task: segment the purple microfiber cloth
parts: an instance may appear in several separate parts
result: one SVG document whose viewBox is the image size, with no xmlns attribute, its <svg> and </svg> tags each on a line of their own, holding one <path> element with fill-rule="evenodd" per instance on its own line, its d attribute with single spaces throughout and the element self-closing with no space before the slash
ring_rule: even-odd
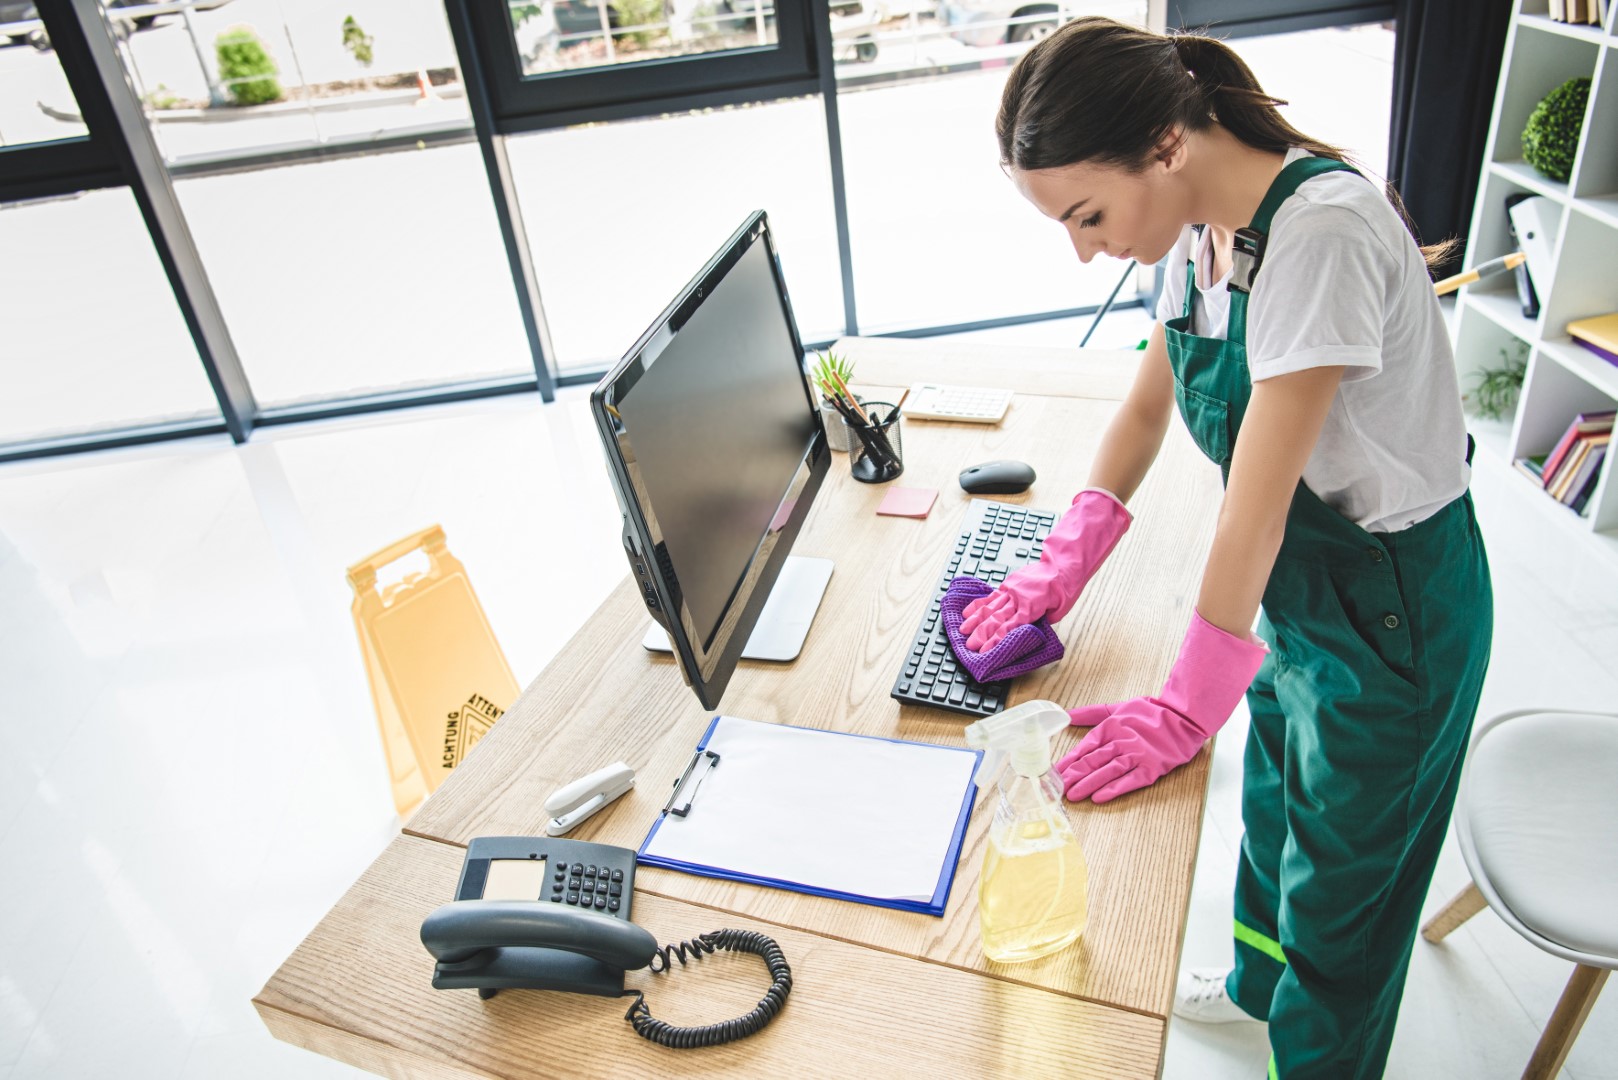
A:
<svg viewBox="0 0 1618 1080">
<path fill-rule="evenodd" d="M 1065 652 L 1062 642 L 1045 617 L 1014 629 L 997 644 L 985 652 L 975 652 L 966 647 L 966 635 L 961 632 L 962 611 L 971 602 L 994 592 L 994 587 L 973 576 L 963 575 L 954 578 L 942 598 L 940 609 L 948 639 L 956 656 L 972 677 L 979 682 L 992 682 L 1019 676 L 1062 658 Z"/>
</svg>

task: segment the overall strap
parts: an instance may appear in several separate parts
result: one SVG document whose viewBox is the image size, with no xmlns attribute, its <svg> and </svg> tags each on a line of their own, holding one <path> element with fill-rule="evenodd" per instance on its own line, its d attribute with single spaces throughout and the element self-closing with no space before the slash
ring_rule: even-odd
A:
<svg viewBox="0 0 1618 1080">
<path fill-rule="evenodd" d="M 1229 288 L 1231 295 L 1227 340 L 1245 344 L 1248 295 L 1261 265 L 1274 215 L 1287 198 L 1291 197 L 1302 183 L 1316 176 L 1335 171 L 1358 172 L 1350 166 L 1334 159 L 1310 156 L 1298 159 L 1285 166 L 1272 183 L 1248 227 L 1237 231 L 1233 247 L 1233 268 Z"/>
</svg>

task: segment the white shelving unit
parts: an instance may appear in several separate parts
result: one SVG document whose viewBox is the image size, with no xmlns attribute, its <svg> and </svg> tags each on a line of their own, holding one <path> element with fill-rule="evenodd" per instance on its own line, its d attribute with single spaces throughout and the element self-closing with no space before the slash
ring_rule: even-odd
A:
<svg viewBox="0 0 1618 1080">
<path fill-rule="evenodd" d="M 1484 451 L 1509 461 L 1549 450 L 1578 412 L 1618 408 L 1618 368 L 1573 343 L 1565 330 L 1571 320 L 1618 311 L 1618 13 L 1616 2 L 1605 27 L 1569 25 L 1547 18 L 1547 0 L 1518 0 L 1509 34 L 1491 121 L 1488 156 L 1481 176 L 1464 266 L 1476 265 L 1511 251 L 1505 197 L 1518 192 L 1544 196 L 1561 208 L 1551 271 L 1535 282 L 1540 301 L 1539 319 L 1523 317 L 1511 274 L 1463 288 L 1458 300 L 1455 352 L 1463 390 L 1470 396 L 1477 370 L 1502 364 L 1501 352 L 1527 352 L 1528 367 L 1515 415 L 1501 423 L 1470 415 L 1469 425 Z M 1590 100 L 1570 181 L 1563 183 L 1544 176 L 1522 160 L 1520 135 L 1533 108 L 1553 89 L 1578 75 L 1592 78 Z M 1618 559 L 1618 484 L 1613 451 L 1604 459 L 1598 484 L 1582 517 L 1541 492 L 1544 512 L 1589 535 L 1592 542 Z"/>
</svg>

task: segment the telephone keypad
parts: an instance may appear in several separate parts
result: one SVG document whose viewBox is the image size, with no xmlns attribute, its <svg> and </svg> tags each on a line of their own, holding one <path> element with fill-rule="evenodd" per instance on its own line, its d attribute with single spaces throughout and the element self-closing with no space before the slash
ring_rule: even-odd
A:
<svg viewBox="0 0 1618 1080">
<path fill-rule="evenodd" d="M 456 899 L 479 899 L 487 876 L 486 863 L 498 859 L 546 860 L 550 889 L 544 888 L 544 880 L 537 884 L 538 900 L 611 914 L 614 918 L 632 918 L 632 885 L 634 878 L 634 851 L 604 845 L 554 838 L 496 837 L 475 839 L 468 849 L 467 866 Z"/>
</svg>

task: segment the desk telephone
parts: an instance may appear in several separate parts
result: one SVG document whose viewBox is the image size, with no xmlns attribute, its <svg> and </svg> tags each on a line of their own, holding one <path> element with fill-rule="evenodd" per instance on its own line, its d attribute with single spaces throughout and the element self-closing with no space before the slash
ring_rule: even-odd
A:
<svg viewBox="0 0 1618 1080">
<path fill-rule="evenodd" d="M 775 940 L 752 931 L 720 930 L 662 948 L 649 932 L 629 921 L 636 857 L 630 849 L 556 838 L 487 837 L 474 839 L 468 848 L 455 900 L 433 911 L 421 926 L 421 941 L 436 960 L 432 984 L 437 989 L 476 989 L 485 1001 L 503 989 L 543 989 L 613 997 L 636 996 L 625 1018 L 643 1038 L 674 1048 L 702 1047 L 732 1041 L 760 1031 L 781 1010 L 791 989 L 791 971 Z M 673 959 L 700 958 L 721 949 L 754 953 L 764 959 L 773 980 L 768 992 L 748 1015 L 704 1027 L 676 1027 L 653 1018 L 640 990 L 624 990 L 624 971 L 649 967 L 654 974 L 667 971 Z"/>
</svg>

